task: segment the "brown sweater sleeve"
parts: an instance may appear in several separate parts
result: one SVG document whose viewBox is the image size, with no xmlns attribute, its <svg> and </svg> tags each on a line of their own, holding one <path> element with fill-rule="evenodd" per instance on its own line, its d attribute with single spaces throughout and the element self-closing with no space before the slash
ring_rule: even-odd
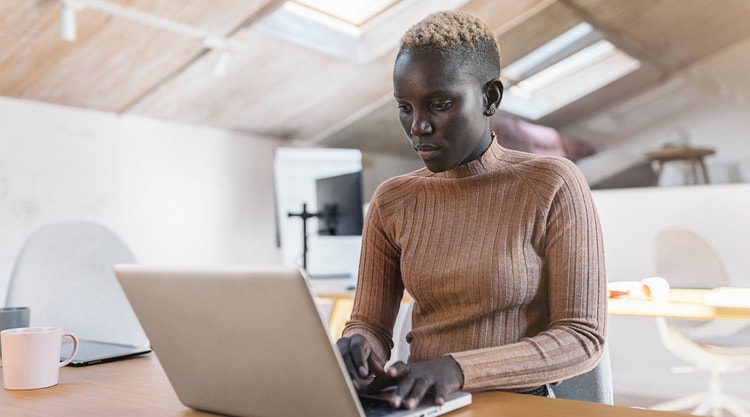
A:
<svg viewBox="0 0 750 417">
<path fill-rule="evenodd" d="M 392 331 L 405 288 L 400 278 L 399 251 L 389 240 L 382 223 L 381 214 L 375 197 L 366 215 L 362 241 L 362 248 L 352 318 L 347 323 L 343 332 L 344 337 L 358 332 L 365 336 L 379 357 L 387 361 L 393 348 Z M 377 316 L 377 320 L 370 319 Z"/>
</svg>

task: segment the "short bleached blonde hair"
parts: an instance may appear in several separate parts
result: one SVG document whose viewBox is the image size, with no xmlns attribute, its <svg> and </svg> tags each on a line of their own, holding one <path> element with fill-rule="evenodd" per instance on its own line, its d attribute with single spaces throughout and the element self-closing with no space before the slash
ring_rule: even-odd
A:
<svg viewBox="0 0 750 417">
<path fill-rule="evenodd" d="M 483 77 L 489 79 L 499 77 L 500 69 L 500 48 L 496 38 L 490 27 L 483 20 L 464 12 L 455 10 L 432 13 L 408 29 L 401 39 L 398 55 L 408 51 L 433 50 L 443 53 L 447 59 L 459 59 L 467 63 Z"/>
</svg>

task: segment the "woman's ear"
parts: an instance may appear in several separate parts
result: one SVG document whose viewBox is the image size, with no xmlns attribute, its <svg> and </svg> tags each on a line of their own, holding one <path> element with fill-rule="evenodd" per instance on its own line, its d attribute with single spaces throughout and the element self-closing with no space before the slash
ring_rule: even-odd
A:
<svg viewBox="0 0 750 417">
<path fill-rule="evenodd" d="M 499 78 L 495 78 L 485 83 L 485 91 L 486 109 L 490 110 L 494 114 L 498 107 L 502 99 L 503 93 L 504 88 L 502 83 Z"/>
</svg>

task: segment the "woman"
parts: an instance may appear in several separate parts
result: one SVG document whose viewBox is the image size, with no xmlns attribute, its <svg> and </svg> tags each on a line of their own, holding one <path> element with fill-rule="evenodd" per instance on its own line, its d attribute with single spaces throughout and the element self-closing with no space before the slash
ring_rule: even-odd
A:
<svg viewBox="0 0 750 417">
<path fill-rule="evenodd" d="M 364 231 L 354 310 L 337 344 L 358 390 L 373 391 L 393 384 L 392 405 L 412 408 L 431 390 L 438 405 L 452 391 L 504 390 L 548 395 L 546 386 L 592 369 L 599 360 L 606 335 L 606 286 L 600 225 L 586 181 L 572 162 L 561 158 L 537 156 L 501 148 L 490 129 L 490 117 L 495 113 L 502 98 L 499 47 L 491 30 L 480 20 L 460 11 L 434 13 L 408 30 L 402 39 L 393 72 L 394 93 L 403 130 L 426 168 L 388 180 L 379 187 L 370 202 Z M 414 299 L 409 364 L 399 363 L 383 369 L 392 347 L 392 328 L 405 289 Z"/>
</svg>

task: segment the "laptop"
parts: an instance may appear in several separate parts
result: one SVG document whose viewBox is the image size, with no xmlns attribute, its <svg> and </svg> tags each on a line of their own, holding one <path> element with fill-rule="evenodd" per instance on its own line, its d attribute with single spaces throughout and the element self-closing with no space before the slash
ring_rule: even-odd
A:
<svg viewBox="0 0 750 417">
<path fill-rule="evenodd" d="M 226 267 L 180 267 L 133 265 L 115 265 L 115 273 L 141 323 L 162 366 L 180 401 L 189 408 L 221 414 L 240 416 L 286 417 L 290 416 L 363 417 L 379 416 L 394 417 L 437 416 L 471 403 L 471 394 L 458 392 L 448 397 L 442 406 L 435 406 L 429 398 L 415 410 L 394 409 L 382 400 L 382 410 L 367 414 L 349 378 L 340 355 L 331 338 L 306 279 L 297 268 L 260 266 Z M 369 400 L 366 408 L 374 407 Z"/>
</svg>

